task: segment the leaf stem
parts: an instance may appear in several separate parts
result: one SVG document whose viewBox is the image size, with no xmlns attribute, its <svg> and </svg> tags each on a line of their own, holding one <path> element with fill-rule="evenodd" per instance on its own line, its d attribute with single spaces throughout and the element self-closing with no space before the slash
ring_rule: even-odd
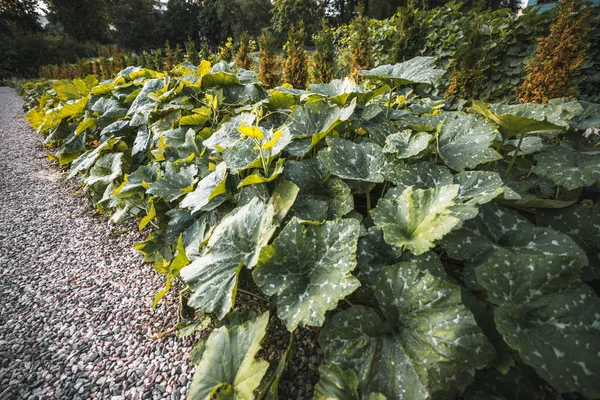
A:
<svg viewBox="0 0 600 400">
<path fill-rule="evenodd" d="M 260 157 L 262 166 L 263 166 L 264 176 L 267 177 L 268 177 L 268 166 L 264 156 L 261 142 L 258 141 L 260 140 L 252 138 L 254 143 L 255 143 L 259 150 Z"/>
<path fill-rule="evenodd" d="M 506 173 L 505 171 L 504 178 L 506 178 L 507 177 L 516 160 L 520 148 L 525 135 L 525 132 L 521 133 L 518 144 L 512 159 L 508 167 Z"/>
<path fill-rule="evenodd" d="M 385 181 L 383 184 L 381 192 L 380 198 L 383 198 L 388 189 L 390 184 L 389 181 Z"/>
<path fill-rule="evenodd" d="M 371 201 L 370 192 L 369 190 L 366 194 L 367 208 L 368 213 L 371 209 Z"/>
</svg>

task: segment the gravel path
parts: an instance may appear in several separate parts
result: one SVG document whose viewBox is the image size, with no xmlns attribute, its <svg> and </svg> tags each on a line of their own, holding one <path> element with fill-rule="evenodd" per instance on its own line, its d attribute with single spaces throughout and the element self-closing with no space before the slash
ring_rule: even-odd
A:
<svg viewBox="0 0 600 400">
<path fill-rule="evenodd" d="M 161 278 L 147 266 L 142 265 L 142 258 L 131 245 L 140 236 L 135 230 L 110 226 L 104 217 L 95 215 L 91 204 L 82 195 L 73 196 L 76 188 L 52 168 L 41 145 L 41 138 L 29 128 L 21 110 L 22 102 L 13 89 L 0 88 L 0 399 L 97 399 L 183 398 L 193 370 L 186 358 L 191 342 L 177 339 L 173 333 L 159 340 L 153 336 L 170 328 L 177 319 L 175 302 L 170 298 L 153 312 L 150 307 L 151 297 L 162 284 Z"/>
</svg>

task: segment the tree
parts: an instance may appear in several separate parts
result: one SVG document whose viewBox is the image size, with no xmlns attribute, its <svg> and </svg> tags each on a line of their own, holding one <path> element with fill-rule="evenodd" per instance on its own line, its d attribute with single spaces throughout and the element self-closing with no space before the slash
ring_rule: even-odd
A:
<svg viewBox="0 0 600 400">
<path fill-rule="evenodd" d="M 547 103 L 551 98 L 570 97 L 575 97 L 577 93 L 577 82 L 575 78 L 575 71 L 586 60 L 589 48 L 588 37 L 590 29 L 589 22 L 590 10 L 586 8 L 580 0 L 560 0 L 558 15 L 550 27 L 550 32 L 547 37 L 538 39 L 539 44 L 535 56 L 526 67 L 528 74 L 517 94 L 520 102 Z"/>
<path fill-rule="evenodd" d="M 163 15 L 164 32 L 167 40 L 175 44 L 184 44 L 190 35 L 193 39 L 198 39 L 200 28 L 198 18 L 201 8 L 199 2 L 195 0 L 169 0 L 166 10 Z"/>
<path fill-rule="evenodd" d="M 219 0 L 204 0 L 201 5 L 198 15 L 198 23 L 200 36 L 201 40 L 206 41 L 213 50 L 220 44 L 224 42 L 227 37 L 231 36 L 231 32 L 227 29 L 227 25 L 223 24 L 219 16 Z"/>
<path fill-rule="evenodd" d="M 284 82 L 295 88 L 305 89 L 308 78 L 308 61 L 306 52 L 303 48 L 306 36 L 305 33 L 303 23 L 299 21 L 299 23 L 292 25 L 288 33 L 288 40 L 284 48 L 287 53 L 287 58 L 284 67 Z"/>
<path fill-rule="evenodd" d="M 248 32 L 249 36 L 252 38 L 257 38 L 261 33 L 262 29 L 267 28 L 270 24 L 271 13 L 273 6 L 270 0 L 235 0 L 234 3 L 236 8 L 235 11 L 234 23 L 230 26 L 234 37 L 239 38 L 244 31 Z"/>
<path fill-rule="evenodd" d="M 400 0 L 368 0 L 366 3 L 365 13 L 368 17 L 378 19 L 385 19 L 390 17 L 395 14 L 396 10 L 403 5 L 404 1 Z"/>
<path fill-rule="evenodd" d="M 115 29 L 112 35 L 115 42 L 120 45 L 127 48 L 138 51 L 143 49 L 154 48 L 162 45 L 165 41 L 161 30 L 161 19 L 160 12 L 154 9 L 154 4 L 153 0 L 127 0 L 125 1 L 116 1 L 114 6 L 111 9 L 111 24 Z"/>
<path fill-rule="evenodd" d="M 36 10 L 38 1 L 34 0 L 4 0 L 0 2 L 0 33 L 11 34 L 13 29 L 25 32 L 33 32 L 39 30 L 39 24 L 37 20 L 37 15 Z"/>
<path fill-rule="evenodd" d="M 109 15 L 108 12 L 109 6 L 106 0 L 80 0 L 76 2 L 69 0 L 45 0 L 49 11 L 48 16 L 50 23 L 60 26 L 65 34 L 79 41 L 91 41 L 106 42 L 108 38 Z M 89 28 L 93 23 L 93 29 Z"/>
<path fill-rule="evenodd" d="M 318 24 L 324 15 L 323 8 L 316 0 L 276 0 L 275 5 L 272 11 L 273 16 L 271 22 L 275 33 L 279 36 L 285 35 L 289 28 L 293 25 L 302 22 L 309 35 L 318 30 Z"/>
</svg>

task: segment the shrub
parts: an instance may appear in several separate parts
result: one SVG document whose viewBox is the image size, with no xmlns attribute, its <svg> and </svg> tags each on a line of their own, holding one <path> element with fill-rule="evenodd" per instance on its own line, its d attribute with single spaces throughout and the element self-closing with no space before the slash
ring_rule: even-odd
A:
<svg viewBox="0 0 600 400">
<path fill-rule="evenodd" d="M 482 23 L 481 19 L 475 14 L 474 18 L 465 20 L 463 29 L 464 35 L 463 42 L 456 50 L 454 59 L 451 63 L 451 72 L 449 85 L 445 93 L 445 97 L 454 96 L 465 99 L 471 99 L 476 98 L 479 94 L 481 86 L 485 79 L 483 72 L 482 64 L 485 60 L 485 53 L 483 47 L 485 44 L 485 38 L 481 33 Z"/>
<path fill-rule="evenodd" d="M 269 87 L 275 87 L 280 83 L 281 77 L 279 71 L 278 72 L 279 64 L 276 52 L 276 41 L 274 35 L 269 30 L 264 29 L 258 40 L 260 52 L 259 53 L 259 79 Z"/>
<path fill-rule="evenodd" d="M 313 37 L 315 43 L 316 49 L 312 59 L 312 67 L 311 72 L 313 83 L 328 83 L 334 78 L 336 67 L 336 59 L 335 48 L 333 42 L 334 38 L 332 30 L 329 29 L 325 20 L 323 20 L 321 31 L 315 35 Z"/>
<path fill-rule="evenodd" d="M 224 61 L 229 63 L 229 62 L 233 61 L 235 54 L 235 50 L 232 37 L 228 37 L 226 42 L 223 46 L 219 46 L 218 48 L 218 52 L 217 56 L 219 61 Z"/>
<path fill-rule="evenodd" d="M 371 68 L 373 64 L 371 53 L 371 37 L 369 29 L 369 19 L 360 12 L 358 16 L 351 21 L 349 28 L 349 39 L 348 43 L 351 61 L 351 76 L 357 80 L 359 71 Z"/>
<path fill-rule="evenodd" d="M 247 31 L 244 31 L 240 36 L 238 49 L 235 60 L 237 68 L 249 69 L 251 68 L 252 62 L 250 55 L 251 52 L 254 51 L 254 41 L 250 41 Z"/>
<path fill-rule="evenodd" d="M 292 25 L 288 33 L 288 40 L 283 49 L 287 52 L 287 58 L 284 67 L 284 82 L 296 88 L 306 88 L 306 84 L 308 79 L 308 61 L 306 52 L 303 47 L 305 39 L 304 25 L 301 23 Z"/>
<path fill-rule="evenodd" d="M 197 50 L 195 42 L 193 41 L 191 37 L 188 37 L 188 39 L 186 43 L 185 42 L 185 47 L 189 62 L 195 65 L 197 65 L 200 63 L 200 59 L 198 50 Z"/>
<path fill-rule="evenodd" d="M 589 44 L 587 40 L 590 30 L 589 23 L 590 11 L 582 5 L 581 0 L 560 0 L 559 12 L 550 29 L 550 33 L 547 37 L 538 39 L 539 43 L 535 58 L 526 67 L 528 75 L 517 93 L 519 102 L 547 103 L 551 98 L 574 97 L 577 91 L 577 81 L 575 77 L 575 70 L 586 60 Z"/>
</svg>

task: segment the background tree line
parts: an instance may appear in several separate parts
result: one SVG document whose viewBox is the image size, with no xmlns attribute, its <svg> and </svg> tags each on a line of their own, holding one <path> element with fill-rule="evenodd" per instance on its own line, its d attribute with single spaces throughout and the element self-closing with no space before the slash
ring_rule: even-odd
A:
<svg viewBox="0 0 600 400">
<path fill-rule="evenodd" d="M 213 52 L 230 37 L 237 41 L 244 31 L 253 39 L 257 39 L 264 28 L 270 28 L 280 45 L 285 41 L 289 27 L 295 24 L 303 23 L 308 41 L 320 28 L 321 20 L 326 19 L 330 27 L 349 23 L 356 16 L 359 8 L 363 10 L 363 15 L 370 18 L 383 19 L 392 16 L 399 7 L 406 4 L 408 0 L 273 0 L 214 0 L 168 0 L 163 8 L 159 0 L 45 0 L 3 0 L 0 4 L 0 54 L 4 54 L 0 62 L 0 78 L 11 76 L 34 76 L 42 65 L 74 62 L 78 59 L 96 56 L 98 45 L 115 44 L 125 49 L 139 53 L 145 50 L 162 48 L 167 40 L 173 46 L 182 45 L 190 38 L 197 43 L 205 43 Z M 515 0 L 466 0 L 465 8 L 478 7 L 493 9 L 506 6 L 516 8 L 518 4 Z M 434 8 L 448 2 L 444 0 L 418 0 L 416 5 L 423 8 Z"/>
</svg>

